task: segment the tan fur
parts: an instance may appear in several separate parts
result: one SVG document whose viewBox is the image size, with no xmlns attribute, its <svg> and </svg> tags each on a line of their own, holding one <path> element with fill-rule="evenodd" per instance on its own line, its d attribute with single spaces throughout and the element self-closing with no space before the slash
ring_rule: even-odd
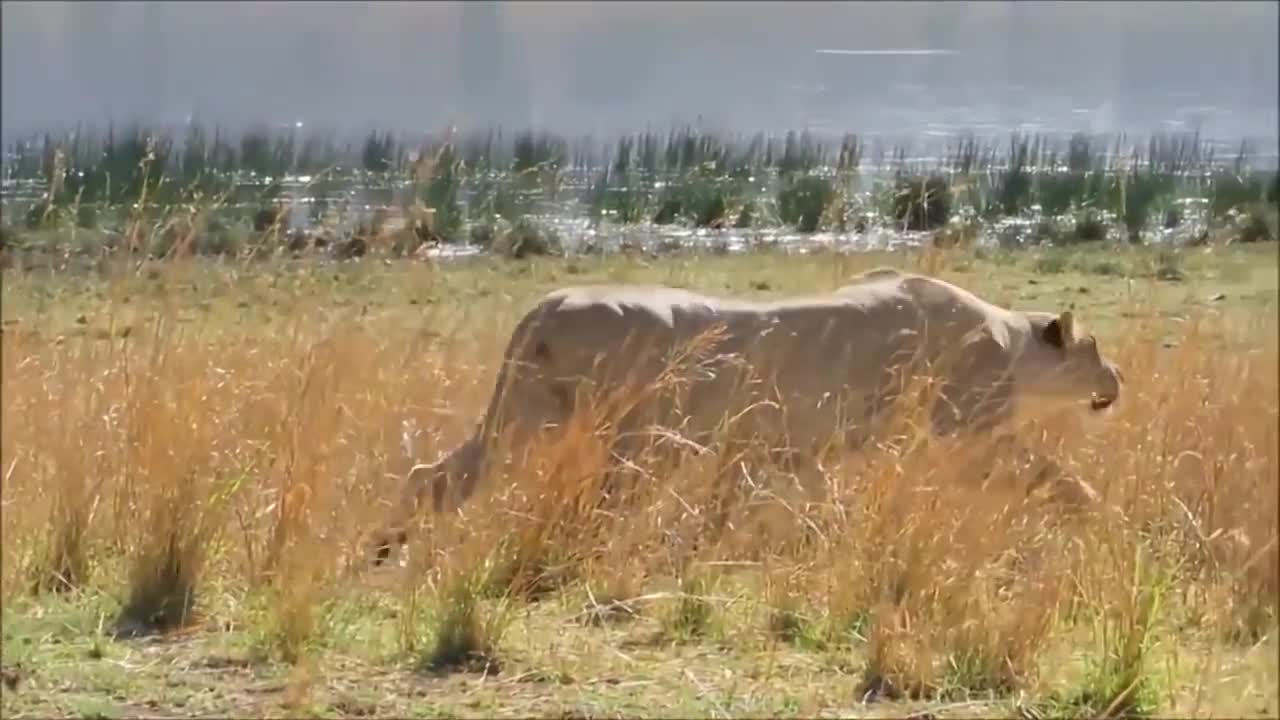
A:
<svg viewBox="0 0 1280 720">
<path fill-rule="evenodd" d="M 926 373 L 940 377 L 940 395 L 931 412 L 932 428 L 938 436 L 993 431 L 1028 400 L 1082 405 L 1097 397 L 1112 402 L 1120 391 L 1120 374 L 1098 354 L 1093 339 L 1074 336 L 1071 315 L 1012 311 L 992 304 L 955 285 L 930 277 L 879 267 L 832 293 L 764 302 L 708 296 L 675 288 L 647 286 L 579 286 L 549 292 L 516 326 L 490 404 L 473 437 L 437 463 L 413 468 L 393 527 L 403 528 L 429 490 L 436 509 L 465 501 L 485 472 L 494 439 L 504 434 L 516 459 L 541 430 L 561 426 L 599 392 L 650 389 L 650 393 L 623 393 L 635 406 L 617 416 L 615 454 L 625 457 L 646 440 L 645 431 L 656 427 L 672 430 L 697 445 L 705 445 L 727 417 L 736 418 L 730 435 L 755 440 L 788 456 L 810 462 L 827 450 L 834 433 L 848 449 L 866 443 L 896 399 L 904 376 Z M 1051 330 L 1062 330 L 1062 347 L 1050 344 Z M 682 351 L 700 337 L 694 352 Z"/>
</svg>

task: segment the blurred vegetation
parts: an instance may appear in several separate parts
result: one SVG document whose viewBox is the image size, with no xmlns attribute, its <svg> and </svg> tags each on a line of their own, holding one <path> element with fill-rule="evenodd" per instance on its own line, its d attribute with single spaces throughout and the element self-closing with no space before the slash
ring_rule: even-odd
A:
<svg viewBox="0 0 1280 720">
<path fill-rule="evenodd" d="M 834 138 L 810 133 L 729 135 L 686 126 L 608 138 L 570 137 L 543 130 L 506 132 L 499 128 L 410 137 L 377 128 L 355 143 L 332 133 L 253 125 L 237 135 L 195 123 L 176 131 L 129 125 L 26 137 L 5 148 L 6 233 L 72 227 L 122 235 L 157 226 L 171 214 L 212 213 L 219 222 L 201 225 L 197 234 L 222 234 L 220 240 L 195 243 L 221 252 L 246 240 L 227 237 L 233 227 L 292 248 L 335 246 L 306 228 L 340 225 L 349 236 L 369 224 L 368 214 L 379 208 L 430 210 L 430 227 L 414 231 L 433 242 L 491 245 L 526 218 L 582 210 L 592 223 L 673 225 L 701 229 L 864 232 L 875 223 L 899 231 L 935 233 L 961 217 L 991 224 L 1019 218 L 1032 222 L 1031 241 L 1061 243 L 1116 238 L 1145 243 L 1153 234 L 1212 223 L 1250 241 L 1273 239 L 1280 173 L 1255 168 L 1248 144 L 1227 158 L 1196 134 L 1157 134 L 1139 143 L 1080 134 L 1063 139 L 1017 133 L 1004 142 L 967 136 L 956 139 L 936 160 L 909 159 L 907 148 L 868 144 L 853 133 Z"/>
</svg>

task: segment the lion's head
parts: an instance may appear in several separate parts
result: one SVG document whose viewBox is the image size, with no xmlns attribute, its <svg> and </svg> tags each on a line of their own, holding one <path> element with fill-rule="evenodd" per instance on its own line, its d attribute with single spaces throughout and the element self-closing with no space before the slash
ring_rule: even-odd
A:
<svg viewBox="0 0 1280 720">
<path fill-rule="evenodd" d="M 1049 313 L 1026 313 L 1031 331 L 1023 350 L 1019 365 L 1020 391 L 1054 403 L 1085 403 L 1091 412 L 1105 411 L 1118 400 L 1124 376 L 1115 365 L 1101 355 L 1096 338 L 1091 334 L 1086 333 L 1069 310 L 1056 315 Z"/>
</svg>

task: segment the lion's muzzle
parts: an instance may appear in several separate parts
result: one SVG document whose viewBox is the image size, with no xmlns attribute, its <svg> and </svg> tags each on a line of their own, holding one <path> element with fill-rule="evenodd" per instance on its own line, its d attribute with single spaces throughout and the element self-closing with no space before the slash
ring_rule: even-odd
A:
<svg viewBox="0 0 1280 720">
<path fill-rule="evenodd" d="M 1090 402 L 1091 411 L 1099 412 L 1106 410 L 1112 406 L 1118 399 L 1123 381 L 1123 376 L 1119 369 L 1110 363 L 1105 363 L 1101 381 L 1102 390 L 1093 392 Z"/>
</svg>

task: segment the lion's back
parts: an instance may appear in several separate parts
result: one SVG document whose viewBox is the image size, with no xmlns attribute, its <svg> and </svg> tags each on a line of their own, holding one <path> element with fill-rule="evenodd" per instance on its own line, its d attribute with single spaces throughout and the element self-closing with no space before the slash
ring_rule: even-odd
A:
<svg viewBox="0 0 1280 720">
<path fill-rule="evenodd" d="M 620 382 L 619 378 L 630 374 L 643 381 L 662 371 L 662 364 L 678 346 L 692 341 L 702 332 L 714 326 L 726 307 L 734 302 L 672 287 L 637 285 L 584 285 L 565 287 L 549 292 L 525 317 L 515 332 L 510 353 L 535 362 L 562 376 L 588 376 L 607 384 Z"/>
<path fill-rule="evenodd" d="M 958 285 L 936 277 L 900 271 L 890 268 L 878 268 L 864 274 L 856 283 L 845 286 L 836 292 L 877 310 L 868 314 L 872 320 L 882 323 L 884 331 L 891 331 L 901 324 L 902 313 L 890 311 L 889 305 L 907 306 L 921 328 L 929 328 L 938 344 L 950 344 L 980 325 L 996 326 L 1009 323 L 1012 312 L 999 306 Z"/>
</svg>

